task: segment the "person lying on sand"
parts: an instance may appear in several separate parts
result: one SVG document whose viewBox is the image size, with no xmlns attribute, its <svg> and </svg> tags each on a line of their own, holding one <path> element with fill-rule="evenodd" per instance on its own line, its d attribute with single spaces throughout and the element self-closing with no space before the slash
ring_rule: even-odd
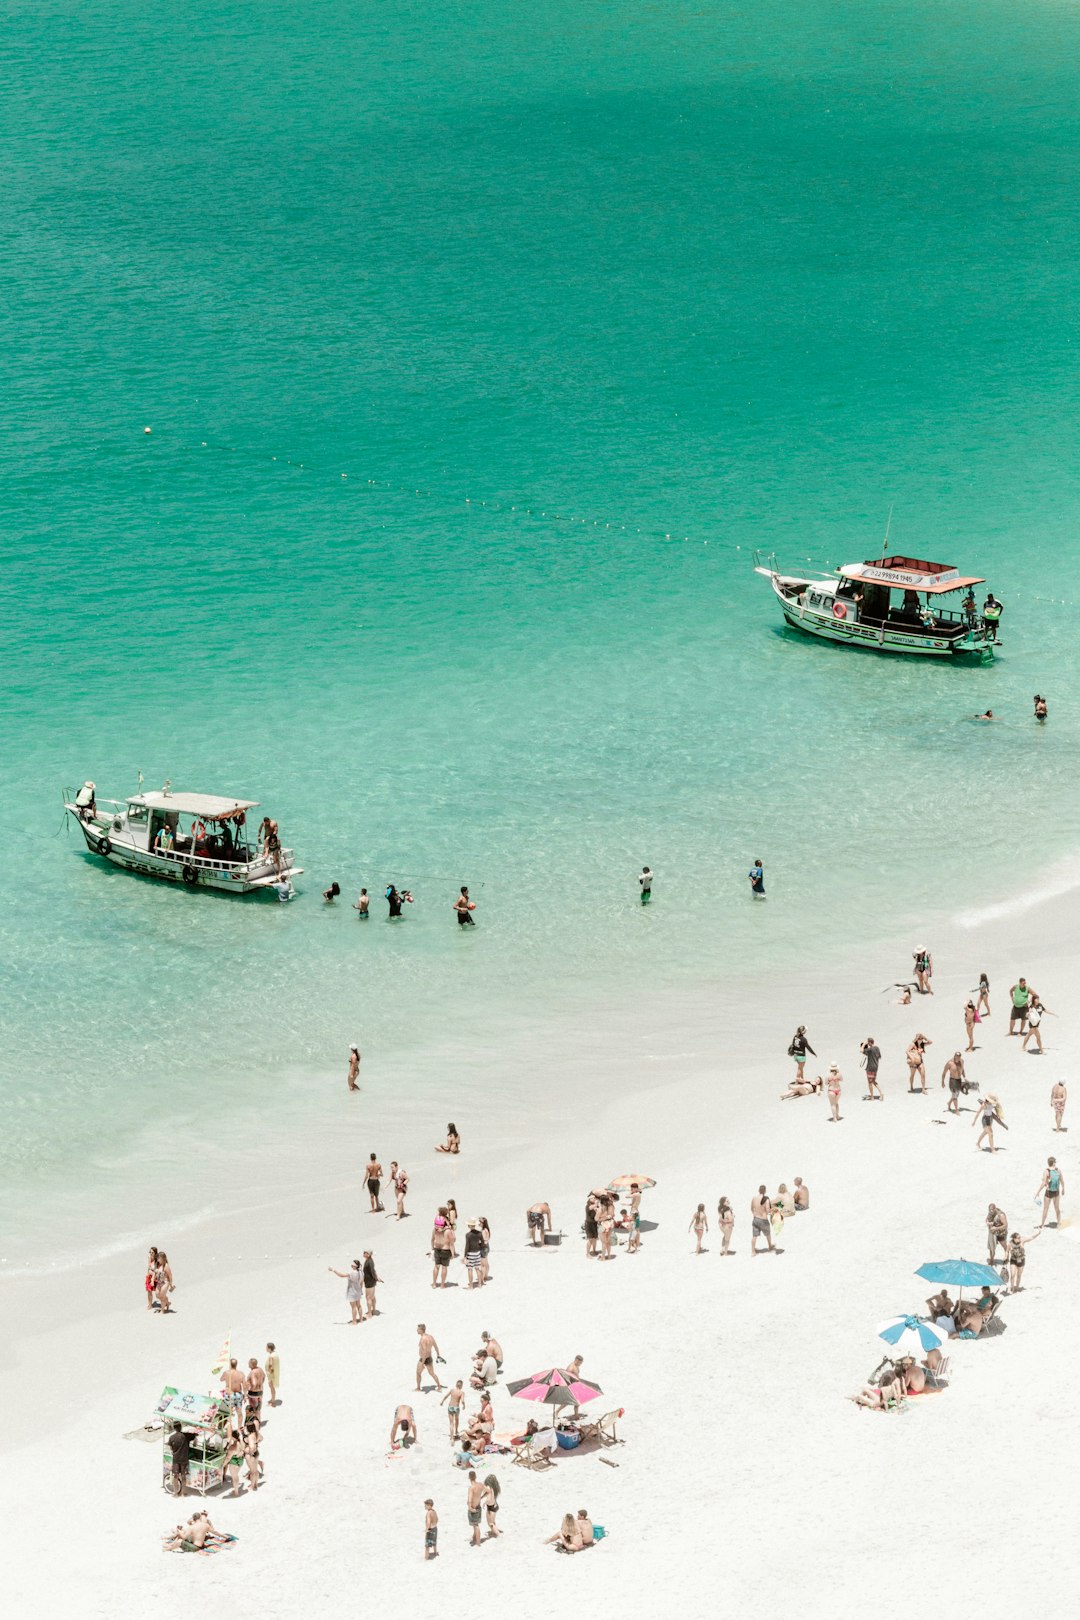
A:
<svg viewBox="0 0 1080 1620">
<path fill-rule="evenodd" d="M 824 1083 L 823 1078 L 819 1075 L 812 1081 L 804 1077 L 792 1080 L 786 1092 L 780 1094 L 780 1100 L 802 1097 L 821 1092 Z"/>
<path fill-rule="evenodd" d="M 890 1402 L 900 1402 L 905 1396 L 905 1383 L 896 1364 L 886 1359 L 871 1375 L 858 1395 L 849 1398 L 856 1404 L 873 1409 L 884 1410 Z"/>
</svg>

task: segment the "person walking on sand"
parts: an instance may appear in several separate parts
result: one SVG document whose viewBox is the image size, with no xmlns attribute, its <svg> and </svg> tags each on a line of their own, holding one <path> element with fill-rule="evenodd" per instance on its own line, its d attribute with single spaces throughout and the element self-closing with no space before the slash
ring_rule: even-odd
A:
<svg viewBox="0 0 1080 1620">
<path fill-rule="evenodd" d="M 370 1200 L 370 1213 L 380 1212 L 384 1209 L 379 1196 L 381 1186 L 382 1168 L 374 1152 L 371 1152 L 366 1169 L 366 1184 Z"/>
<path fill-rule="evenodd" d="M 1043 1016 L 1050 1011 L 1045 1007 L 1036 993 L 1032 992 L 1028 1006 L 1026 1027 L 1023 1032 L 1022 1041 L 1022 1050 L 1027 1050 L 1029 1041 L 1033 1036 L 1040 1056 L 1044 1051 L 1041 1034 L 1041 1024 Z"/>
<path fill-rule="evenodd" d="M 170 1296 L 175 1290 L 175 1285 L 170 1263 L 166 1251 L 160 1250 L 158 1254 L 157 1286 L 155 1296 L 162 1314 L 171 1313 Z"/>
<path fill-rule="evenodd" d="M 884 1094 L 878 1083 L 878 1074 L 881 1058 L 881 1052 L 873 1037 L 869 1036 L 861 1045 L 862 1061 L 865 1066 L 868 1086 L 868 1093 L 864 1100 L 884 1099 Z"/>
<path fill-rule="evenodd" d="M 989 1002 L 990 982 L 988 976 L 984 971 L 979 974 L 979 983 L 976 1001 L 977 1009 L 981 1016 L 991 1017 L 991 1011 Z"/>
<path fill-rule="evenodd" d="M 838 1122 L 843 1118 L 839 1113 L 842 1081 L 842 1076 L 837 1066 L 834 1062 L 830 1067 L 827 1078 L 827 1090 L 831 1114 L 828 1122 Z"/>
<path fill-rule="evenodd" d="M 350 1306 L 351 1316 L 350 1326 L 363 1322 L 363 1270 L 361 1260 L 354 1259 L 348 1272 L 343 1272 L 329 1266 L 327 1271 L 347 1281 L 346 1299 Z"/>
<path fill-rule="evenodd" d="M 1064 1178 L 1055 1157 L 1051 1156 L 1047 1161 L 1040 1186 L 1037 1190 L 1036 1197 L 1042 1196 L 1043 1200 L 1042 1214 L 1039 1225 L 1040 1231 L 1047 1223 L 1047 1216 L 1052 1206 L 1054 1214 L 1054 1226 L 1061 1227 L 1060 1200 L 1065 1191 Z"/>
<path fill-rule="evenodd" d="M 959 1100 L 966 1079 L 963 1055 L 958 1051 L 944 1065 L 940 1082 L 943 1088 L 948 1082 L 949 1094 L 946 1111 L 956 1114 L 960 1113 Z"/>
<path fill-rule="evenodd" d="M 361 1060 L 361 1054 L 358 1045 L 354 1043 L 350 1045 L 349 1052 L 347 1080 L 349 1091 L 358 1091 L 358 1077 Z"/>
<path fill-rule="evenodd" d="M 997 1152 L 994 1142 L 993 1127 L 998 1124 L 1007 1129 L 1001 1116 L 997 1099 L 991 1094 L 980 1100 L 972 1121 L 972 1127 L 981 1122 L 982 1128 L 975 1144 L 978 1152 L 984 1139 L 988 1140 L 990 1154 Z"/>
<path fill-rule="evenodd" d="M 408 1188 L 408 1176 L 406 1171 L 399 1167 L 397 1161 L 391 1161 L 390 1170 L 390 1182 L 393 1188 L 396 1206 L 396 1218 L 399 1222 L 406 1214 L 404 1201 Z"/>
<path fill-rule="evenodd" d="M 447 1404 L 449 1423 L 449 1437 L 452 1442 L 459 1440 L 460 1428 L 460 1417 L 465 1398 L 463 1380 L 459 1378 L 453 1387 L 447 1389 L 439 1404 Z"/>
<path fill-rule="evenodd" d="M 796 1065 L 795 1082 L 802 1081 L 807 1054 L 817 1055 L 807 1039 L 805 1025 L 799 1025 L 788 1048 L 788 1055 L 794 1059 Z"/>
<path fill-rule="evenodd" d="M 650 904 L 652 891 L 653 873 L 649 866 L 645 864 L 638 879 L 640 891 L 641 904 L 644 906 Z"/>
<path fill-rule="evenodd" d="M 1010 1235 L 1007 1254 L 1009 1274 L 1009 1281 L 1006 1292 L 1012 1294 L 1022 1291 L 1023 1270 L 1026 1264 L 1025 1246 L 1040 1235 L 1041 1228 L 1026 1239 L 1022 1239 L 1017 1231 Z"/>
<path fill-rule="evenodd" d="M 1002 1249 L 1003 1255 L 1007 1255 L 1008 1222 L 1006 1214 L 991 1202 L 988 1207 L 988 1211 L 985 1224 L 987 1229 L 988 1263 L 992 1266 L 996 1263 L 996 1255 L 998 1246 Z"/>
<path fill-rule="evenodd" d="M 1010 990 L 1011 1002 L 1009 1024 L 1007 1035 L 1011 1036 L 1018 1032 L 1013 1026 L 1019 1022 L 1019 1031 L 1022 1035 L 1027 1020 L 1029 1004 L 1033 993 L 1024 977 L 1020 977 Z"/>
<path fill-rule="evenodd" d="M 438 1516 L 434 1506 L 433 1499 L 428 1498 L 424 1503 L 425 1510 L 424 1525 L 424 1560 L 428 1561 L 438 1556 L 437 1544 L 438 1532 Z"/>
<path fill-rule="evenodd" d="M 925 1053 L 927 1048 L 933 1042 L 925 1034 L 917 1033 L 908 1047 L 906 1053 L 906 1059 L 909 1069 L 909 1094 L 915 1091 L 914 1081 L 917 1075 L 921 1080 L 921 1089 L 925 1094 L 926 1088 Z"/>
<path fill-rule="evenodd" d="M 265 1371 L 270 1393 L 270 1407 L 278 1405 L 277 1390 L 281 1381 L 280 1360 L 274 1342 L 270 1341 L 266 1344 L 265 1365 Z"/>
<path fill-rule="evenodd" d="M 481 1542 L 481 1525 L 482 1509 L 486 1488 L 476 1477 L 475 1471 L 470 1470 L 468 1476 L 467 1501 L 467 1511 L 468 1523 L 471 1529 L 471 1545 L 479 1546 Z"/>
<path fill-rule="evenodd" d="M 930 982 L 933 971 L 933 963 L 931 954 L 924 947 L 918 949 L 914 954 L 914 968 L 917 988 L 921 994 L 933 994 L 932 987 Z"/>
<path fill-rule="evenodd" d="M 732 1252 L 730 1246 L 734 1224 L 734 1213 L 729 1200 L 726 1196 L 721 1196 L 718 1203 L 718 1223 L 722 1238 L 721 1257 L 726 1257 Z"/>
<path fill-rule="evenodd" d="M 550 1205 L 543 1201 L 532 1204 L 527 1211 L 527 1221 L 530 1244 L 534 1247 L 544 1247 L 545 1233 L 552 1231 L 552 1218 Z"/>
<path fill-rule="evenodd" d="M 459 926 L 475 926 L 475 920 L 472 914 L 475 909 L 475 902 L 470 901 L 468 887 L 462 884 L 458 898 L 452 903 L 452 907 L 455 911 Z"/>
<path fill-rule="evenodd" d="M 755 857 L 751 868 L 748 874 L 748 879 L 752 898 L 762 900 L 766 899 L 764 880 L 763 865 L 760 857 Z"/>
<path fill-rule="evenodd" d="M 704 1203 L 699 1203 L 690 1223 L 688 1230 L 694 1233 L 696 1241 L 695 1253 L 699 1254 L 707 1252 L 702 1245 L 703 1236 L 709 1231 Z"/>
<path fill-rule="evenodd" d="M 357 910 L 359 919 L 366 920 L 369 916 L 370 899 L 366 887 L 362 887 L 359 894 L 358 900 L 354 905 L 353 909 Z"/>
<path fill-rule="evenodd" d="M 147 1309 L 152 1312 L 155 1305 L 155 1296 L 158 1286 L 159 1252 L 157 1246 L 150 1246 L 144 1279 L 144 1289 L 146 1297 Z"/>
<path fill-rule="evenodd" d="M 974 1001 L 969 998 L 965 1005 L 963 1015 L 968 1044 L 965 1050 L 971 1052 L 976 1049 L 973 1036 L 974 1028 L 979 1019 L 978 1013 Z"/>
<path fill-rule="evenodd" d="M 767 1194 L 766 1188 L 763 1183 L 751 1200 L 752 1228 L 752 1240 L 751 1255 L 758 1254 L 757 1244 L 759 1236 L 765 1238 L 769 1252 L 775 1252 L 772 1236 L 771 1217 L 771 1201 Z"/>
<path fill-rule="evenodd" d="M 1062 1122 L 1067 1100 L 1067 1089 L 1065 1083 L 1059 1080 L 1052 1087 L 1050 1099 L 1055 1121 L 1054 1128 L 1055 1132 L 1060 1132 L 1064 1130 Z"/>
<path fill-rule="evenodd" d="M 416 1327 L 419 1338 L 418 1349 L 418 1359 L 416 1371 L 416 1390 L 421 1391 L 421 1377 L 424 1372 L 428 1372 L 435 1381 L 436 1391 L 441 1392 L 444 1388 L 439 1379 L 434 1363 L 434 1357 L 441 1357 L 441 1352 L 433 1335 L 428 1332 L 426 1325 L 421 1323 Z"/>
</svg>

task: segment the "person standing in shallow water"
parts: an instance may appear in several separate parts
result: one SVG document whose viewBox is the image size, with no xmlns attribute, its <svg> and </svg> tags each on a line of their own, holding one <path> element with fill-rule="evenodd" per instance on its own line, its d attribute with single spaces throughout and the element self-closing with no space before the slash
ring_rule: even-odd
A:
<svg viewBox="0 0 1080 1620">
<path fill-rule="evenodd" d="M 765 899 L 765 893 L 763 867 L 761 857 L 755 857 L 753 864 L 748 874 L 751 893 L 754 899 Z"/>
<path fill-rule="evenodd" d="M 645 864 L 638 879 L 640 890 L 641 905 L 648 905 L 651 901 L 653 874 L 651 868 Z"/>
<path fill-rule="evenodd" d="M 472 914 L 475 909 L 475 903 L 470 900 L 468 887 L 462 884 L 459 895 L 451 907 L 456 911 L 458 926 L 475 926 L 475 920 Z"/>
<path fill-rule="evenodd" d="M 355 1043 L 350 1045 L 347 1080 L 349 1091 L 355 1091 L 359 1089 L 357 1082 L 361 1058 L 359 1047 Z"/>
</svg>

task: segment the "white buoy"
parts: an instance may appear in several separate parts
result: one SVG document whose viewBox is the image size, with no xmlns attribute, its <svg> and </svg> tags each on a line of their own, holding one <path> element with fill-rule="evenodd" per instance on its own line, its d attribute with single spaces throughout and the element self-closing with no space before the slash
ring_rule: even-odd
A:
<svg viewBox="0 0 1080 1620">
<path fill-rule="evenodd" d="M 150 426 L 146 426 L 144 429 L 144 434 L 149 435 L 151 434 L 152 430 Z"/>
</svg>

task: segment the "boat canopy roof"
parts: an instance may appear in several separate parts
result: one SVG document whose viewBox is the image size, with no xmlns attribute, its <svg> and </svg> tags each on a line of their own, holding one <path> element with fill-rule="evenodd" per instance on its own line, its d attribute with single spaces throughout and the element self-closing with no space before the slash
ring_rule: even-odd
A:
<svg viewBox="0 0 1080 1620">
<path fill-rule="evenodd" d="M 258 807 L 258 801 L 243 801 L 210 795 L 177 793 L 149 793 L 135 796 L 128 800 L 128 804 L 142 804 L 151 809 L 170 810 L 210 820 L 227 821 L 251 809 Z"/>
<path fill-rule="evenodd" d="M 981 576 L 962 576 L 953 565 L 899 556 L 890 557 L 842 566 L 836 571 L 843 577 L 868 583 L 932 594 L 943 594 L 986 582 Z"/>
</svg>

